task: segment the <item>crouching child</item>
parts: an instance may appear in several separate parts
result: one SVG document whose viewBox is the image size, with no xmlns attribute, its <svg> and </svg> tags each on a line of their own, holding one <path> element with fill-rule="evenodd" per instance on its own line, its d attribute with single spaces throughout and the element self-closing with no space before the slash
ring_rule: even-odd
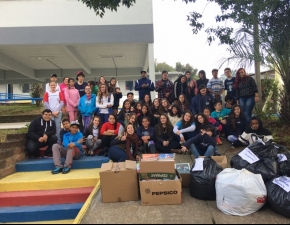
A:
<svg viewBox="0 0 290 225">
<path fill-rule="evenodd" d="M 51 171 L 52 174 L 56 174 L 61 173 L 66 174 L 70 172 L 73 160 L 78 160 L 83 154 L 82 143 L 85 141 L 83 135 L 79 130 L 80 125 L 77 121 L 73 121 L 70 125 L 70 132 L 65 134 L 64 133 L 63 142 L 63 146 L 59 144 L 54 144 L 52 148 L 54 165 L 55 165 L 55 169 Z M 62 165 L 61 161 L 61 157 L 65 157 L 66 159 L 64 165 Z"/>
</svg>

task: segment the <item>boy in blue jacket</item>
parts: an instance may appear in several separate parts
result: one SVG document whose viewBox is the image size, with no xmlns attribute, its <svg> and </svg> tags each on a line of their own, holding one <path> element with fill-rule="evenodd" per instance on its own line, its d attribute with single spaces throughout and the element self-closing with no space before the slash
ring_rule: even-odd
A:
<svg viewBox="0 0 290 225">
<path fill-rule="evenodd" d="M 215 138 L 213 137 L 212 136 L 214 132 L 214 127 L 210 125 L 206 125 L 201 131 L 202 132 L 198 134 L 184 143 L 181 150 L 184 152 L 188 151 L 189 148 L 196 159 L 200 156 L 202 156 L 209 157 L 214 155 L 215 151 L 217 151 L 216 142 Z"/>
<path fill-rule="evenodd" d="M 53 174 L 57 174 L 61 172 L 64 174 L 66 174 L 70 172 L 73 160 L 78 160 L 83 155 L 84 151 L 82 148 L 82 144 L 85 140 L 82 133 L 79 130 L 80 124 L 76 121 L 72 121 L 70 125 L 70 132 L 63 135 L 63 142 L 64 148 L 62 145 L 58 144 L 54 144 L 52 148 L 54 165 L 55 165 L 55 169 L 50 172 Z M 62 165 L 61 161 L 61 157 L 65 157 L 66 158 L 64 166 Z"/>
</svg>

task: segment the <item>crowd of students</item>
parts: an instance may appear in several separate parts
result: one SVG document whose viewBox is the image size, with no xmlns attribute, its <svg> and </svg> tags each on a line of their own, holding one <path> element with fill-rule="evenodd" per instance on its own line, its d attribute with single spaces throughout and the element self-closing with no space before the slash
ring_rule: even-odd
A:
<svg viewBox="0 0 290 225">
<path fill-rule="evenodd" d="M 55 167 L 53 174 L 69 172 L 73 159 L 77 159 L 83 154 L 93 156 L 96 149 L 101 149 L 98 154 L 108 156 L 115 162 L 119 162 L 127 160 L 140 160 L 137 151 L 152 153 L 157 151 L 163 153 L 181 153 L 189 151 L 197 158 L 201 155 L 208 156 L 218 153 L 217 145 L 222 144 L 221 137 L 225 137 L 234 147 L 251 143 L 259 139 L 266 140 L 272 139 L 271 133 L 263 127 L 261 122 L 257 117 L 252 117 L 252 113 L 255 103 L 259 101 L 257 87 L 254 79 L 247 75 L 243 68 L 238 69 L 234 78 L 229 67 L 223 71 L 227 78 L 224 83 L 219 77 L 217 69 L 212 70 L 213 79 L 207 80 L 205 70 L 198 71 L 199 80 L 193 80 L 189 71 L 173 82 L 169 80 L 167 71 L 162 71 L 162 78 L 154 83 L 147 76 L 146 71 L 141 71 L 141 78 L 135 82 L 135 90 L 139 92 L 139 99 L 135 102 L 133 92 L 127 92 L 127 97 L 119 111 L 119 102 L 123 95 L 116 79 L 112 77 L 108 83 L 102 75 L 97 83 L 93 81 L 84 82 L 85 75 L 81 70 L 77 74 L 76 79 L 65 77 L 62 84 L 57 84 L 57 74 L 52 74 L 43 99 L 45 109 L 41 117 L 36 119 L 30 124 L 27 136 L 26 151 L 37 157 L 39 153 L 39 148 L 48 145 L 45 156 L 53 156 Z M 151 100 L 151 91 L 158 91 L 158 98 Z M 61 166 L 60 161 L 61 156 L 66 156 L 65 164 Z M 222 103 L 222 95 L 226 90 L 225 104 Z M 86 149 L 82 149 L 85 144 Z"/>
</svg>

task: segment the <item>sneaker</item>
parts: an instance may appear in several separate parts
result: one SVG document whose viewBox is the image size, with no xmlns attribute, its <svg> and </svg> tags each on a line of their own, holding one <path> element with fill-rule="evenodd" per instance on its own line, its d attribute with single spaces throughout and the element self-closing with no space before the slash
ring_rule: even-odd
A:
<svg viewBox="0 0 290 225">
<path fill-rule="evenodd" d="M 66 174 L 70 172 L 71 169 L 68 167 L 64 167 L 62 171 L 62 174 Z"/>
<path fill-rule="evenodd" d="M 53 174 L 58 174 L 62 172 L 63 170 L 63 168 L 55 167 L 55 169 L 50 172 Z"/>
<path fill-rule="evenodd" d="M 217 145 L 221 145 L 222 143 L 221 139 L 218 137 L 216 137 L 216 139 Z"/>
</svg>

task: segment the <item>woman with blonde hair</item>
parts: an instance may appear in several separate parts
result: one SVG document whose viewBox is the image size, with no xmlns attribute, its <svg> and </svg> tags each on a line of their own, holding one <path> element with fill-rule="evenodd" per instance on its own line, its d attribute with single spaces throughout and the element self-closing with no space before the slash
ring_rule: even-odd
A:
<svg viewBox="0 0 290 225">
<path fill-rule="evenodd" d="M 109 93 L 108 92 L 107 86 L 105 84 L 101 84 L 99 87 L 98 96 L 97 94 L 96 102 L 96 106 L 99 110 L 99 115 L 101 119 L 101 121 L 106 122 L 108 122 L 108 118 L 110 113 L 112 113 L 112 107 L 114 103 L 114 98 L 113 94 Z"/>
</svg>

